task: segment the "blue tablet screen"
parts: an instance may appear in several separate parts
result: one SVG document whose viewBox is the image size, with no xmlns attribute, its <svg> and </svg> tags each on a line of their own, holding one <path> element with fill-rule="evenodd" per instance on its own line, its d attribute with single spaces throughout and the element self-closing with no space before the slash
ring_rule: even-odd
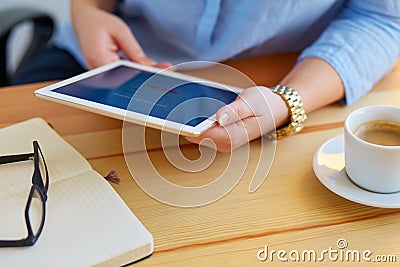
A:
<svg viewBox="0 0 400 267">
<path fill-rule="evenodd" d="M 120 66 L 115 68 L 54 90 L 53 91 L 58 93 L 75 97 L 147 115 L 172 121 L 191 126 L 195 126 L 214 114 L 221 107 L 234 101 L 238 94 L 233 92 L 220 89 L 210 86 L 193 82 L 189 82 L 174 78 L 160 75 L 124 66 Z"/>
</svg>

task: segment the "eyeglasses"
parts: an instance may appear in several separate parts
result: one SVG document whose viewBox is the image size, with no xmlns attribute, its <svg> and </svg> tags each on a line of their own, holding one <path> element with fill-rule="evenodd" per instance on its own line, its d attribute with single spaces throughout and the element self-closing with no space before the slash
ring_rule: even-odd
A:
<svg viewBox="0 0 400 267">
<path fill-rule="evenodd" d="M 19 162 L 33 159 L 34 166 L 34 170 L 32 178 L 32 184 L 25 207 L 25 220 L 28 236 L 18 240 L 0 240 L 0 247 L 10 247 L 33 246 L 38 239 L 43 229 L 45 219 L 47 194 L 49 183 L 49 179 L 47 167 L 44 159 L 43 154 L 37 141 L 33 141 L 33 153 L 13 155 L 0 156 L 0 165 L 5 164 Z"/>
</svg>

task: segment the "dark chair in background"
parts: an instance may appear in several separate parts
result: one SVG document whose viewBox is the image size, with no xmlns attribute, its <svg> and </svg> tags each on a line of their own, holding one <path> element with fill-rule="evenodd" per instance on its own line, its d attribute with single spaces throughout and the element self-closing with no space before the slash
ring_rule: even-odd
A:
<svg viewBox="0 0 400 267">
<path fill-rule="evenodd" d="M 54 20 L 50 15 L 45 12 L 27 8 L 17 8 L 13 9 L 0 10 L 0 87 L 9 85 L 9 82 L 12 78 L 12 74 L 7 73 L 7 44 L 10 34 L 16 27 L 18 25 L 23 22 L 32 22 L 33 26 L 33 33 L 29 45 L 17 67 L 17 70 L 21 66 L 38 51 L 42 48 L 45 47 L 52 36 L 54 28 Z"/>
</svg>

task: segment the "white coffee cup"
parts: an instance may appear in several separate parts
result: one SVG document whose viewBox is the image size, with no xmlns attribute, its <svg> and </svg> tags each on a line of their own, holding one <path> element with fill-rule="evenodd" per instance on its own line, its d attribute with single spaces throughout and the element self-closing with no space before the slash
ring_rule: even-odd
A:
<svg viewBox="0 0 400 267">
<path fill-rule="evenodd" d="M 400 191 L 400 146 L 387 146 L 374 144 L 363 140 L 356 136 L 354 132 L 362 125 L 370 121 L 389 121 L 400 124 L 400 107 L 390 106 L 383 106 L 378 105 L 374 106 L 366 106 L 354 111 L 347 116 L 344 126 L 345 152 L 345 166 L 347 174 L 352 181 L 360 187 L 378 193 L 392 193 Z"/>
</svg>

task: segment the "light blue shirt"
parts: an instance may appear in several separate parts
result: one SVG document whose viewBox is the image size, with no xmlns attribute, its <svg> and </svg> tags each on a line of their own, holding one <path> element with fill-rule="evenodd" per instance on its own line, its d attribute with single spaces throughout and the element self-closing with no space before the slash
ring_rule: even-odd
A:
<svg viewBox="0 0 400 267">
<path fill-rule="evenodd" d="M 400 0 L 244 0 L 130 0 L 119 2 L 116 13 L 126 21 L 148 56 L 159 62 L 167 61 L 173 64 L 196 60 L 219 61 L 233 58 L 296 51 L 302 51 L 298 61 L 308 57 L 319 57 L 335 68 L 342 80 L 346 95 L 345 103 L 351 104 L 367 92 L 385 74 L 389 72 L 400 53 Z M 59 29 L 55 39 L 56 45 L 71 52 L 83 66 L 86 66 L 70 25 L 63 25 Z"/>
</svg>

